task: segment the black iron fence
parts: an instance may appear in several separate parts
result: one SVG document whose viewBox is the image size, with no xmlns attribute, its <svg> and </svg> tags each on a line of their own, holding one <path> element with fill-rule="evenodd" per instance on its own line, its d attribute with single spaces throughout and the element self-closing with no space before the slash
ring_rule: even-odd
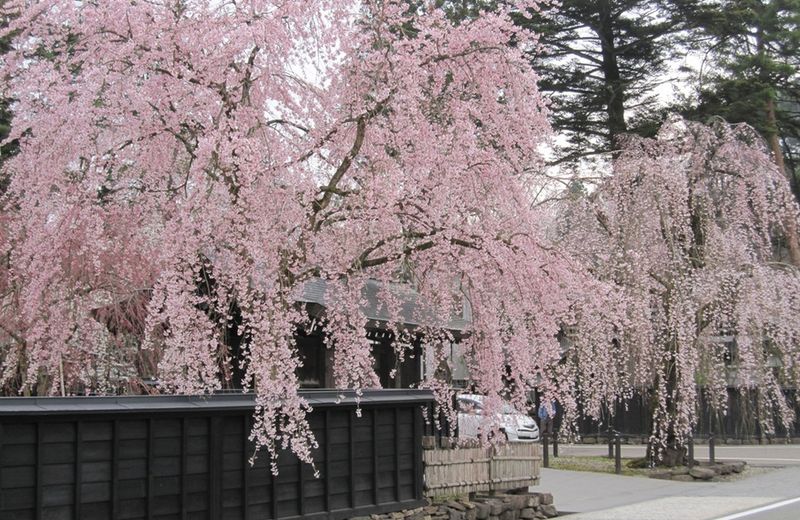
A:
<svg viewBox="0 0 800 520">
<path fill-rule="evenodd" d="M 365 391 L 360 401 L 361 415 L 355 415 L 355 397 L 351 392 L 311 391 L 303 393 L 315 409 L 308 418 L 320 447 L 312 453 L 320 476 L 315 478 L 312 468 L 286 450 L 277 457 L 278 476 L 271 474 L 269 454 L 260 453 L 253 466 L 249 463 L 254 448 L 248 439 L 254 402 L 252 395 L 218 395 L 202 397 L 38 398 L 0 398 L 0 518 L 5 520 L 224 519 L 342 518 L 419 506 L 423 503 L 421 439 L 425 422 L 419 408 L 433 400 L 430 393 L 417 390 Z"/>
</svg>

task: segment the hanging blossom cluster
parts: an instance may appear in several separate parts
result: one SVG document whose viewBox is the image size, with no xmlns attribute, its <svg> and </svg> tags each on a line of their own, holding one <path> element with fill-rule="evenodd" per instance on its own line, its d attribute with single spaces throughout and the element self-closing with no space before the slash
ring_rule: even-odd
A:
<svg viewBox="0 0 800 520">
<path fill-rule="evenodd" d="M 793 421 L 792 404 L 781 388 L 796 386 L 800 378 L 800 322 L 796 314 L 800 297 L 800 270 L 783 259 L 788 255 L 781 246 L 791 226 L 800 227 L 799 213 L 784 176 L 777 170 L 757 133 L 747 126 L 717 122 L 709 127 L 674 117 L 666 122 L 655 139 L 630 139 L 614 164 L 614 175 L 595 192 L 563 211 L 561 225 L 566 247 L 585 261 L 597 278 L 614 284 L 618 297 L 615 348 L 591 355 L 604 356 L 605 372 L 596 371 L 597 360 L 585 363 L 586 349 L 575 348 L 569 365 L 583 395 L 606 391 L 611 396 L 628 397 L 635 388 L 652 396 L 652 440 L 661 452 L 684 445 L 697 421 L 698 392 L 705 392 L 716 409 L 725 412 L 728 387 L 757 390 L 764 431 L 774 431 L 774 416 L 787 427 Z"/>
<path fill-rule="evenodd" d="M 310 319 L 296 298 L 308 281 L 327 281 L 325 326 L 338 387 L 358 388 L 378 386 L 364 329 L 363 286 L 377 279 L 401 355 L 412 343 L 401 322 L 398 287 L 414 289 L 419 337 L 433 347 L 450 339 L 446 324 L 468 303 L 473 311 L 465 343 L 476 388 L 496 398 L 511 374 L 514 401 L 520 406 L 532 384 L 551 381 L 550 368 L 562 357 L 555 333 L 574 308 L 569 299 L 585 285 L 571 262 L 546 244 L 529 203 L 532 188 L 544 182 L 538 148 L 549 135 L 546 110 L 524 51 L 536 45 L 536 37 L 514 26 L 511 17 L 540 7 L 537 1 L 508 2 L 476 18 L 455 23 L 433 2 L 327 0 L 210 2 L 201 0 L 75 2 L 71 0 L 21 1 L 4 2 L 2 9 L 13 15 L 14 51 L 4 57 L 5 96 L 15 100 L 12 139 L 20 139 L 20 153 L 4 164 L 10 185 L 2 200 L 2 376 L 5 387 L 44 394 L 119 391 L 142 374 L 155 374 L 164 392 L 201 393 L 219 389 L 236 366 L 245 367 L 241 386 L 258 394 L 254 440 L 271 453 L 288 446 L 307 461 L 314 441 L 305 418 L 310 406 L 298 395 L 296 334 Z M 608 327 L 598 320 L 597 345 L 609 343 Z M 573 383 L 564 378 L 546 391 L 569 393 Z M 239 350 L 228 348 L 232 334 L 239 339 Z"/>
</svg>

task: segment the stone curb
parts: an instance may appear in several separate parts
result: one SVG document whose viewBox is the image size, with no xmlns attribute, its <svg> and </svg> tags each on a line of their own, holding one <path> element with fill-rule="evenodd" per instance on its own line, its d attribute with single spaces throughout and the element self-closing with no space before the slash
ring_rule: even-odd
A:
<svg viewBox="0 0 800 520">
<path fill-rule="evenodd" d="M 386 513 L 354 518 L 350 520 L 542 520 L 558 516 L 557 510 L 553 504 L 553 498 L 551 493 L 539 493 L 521 490 L 505 493 L 498 492 L 493 494 L 480 493 L 472 494 L 470 499 L 463 498 L 434 501 L 428 506 L 398 512 Z"/>
<path fill-rule="evenodd" d="M 688 482 L 697 481 L 709 481 L 719 476 L 728 475 L 732 473 L 740 473 L 746 469 L 747 463 L 739 460 L 735 462 L 719 462 L 712 465 L 705 463 L 700 463 L 691 468 L 685 466 L 681 466 L 673 468 L 667 468 L 650 474 L 650 478 Z"/>
</svg>

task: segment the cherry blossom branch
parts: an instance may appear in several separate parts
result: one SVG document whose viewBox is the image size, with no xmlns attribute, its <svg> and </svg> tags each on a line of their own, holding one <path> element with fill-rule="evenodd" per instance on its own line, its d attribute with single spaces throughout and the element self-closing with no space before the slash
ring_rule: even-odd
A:
<svg viewBox="0 0 800 520">
<path fill-rule="evenodd" d="M 478 53 L 482 53 L 486 51 L 495 51 L 499 52 L 503 50 L 496 46 L 473 46 L 468 49 L 460 52 L 449 54 L 438 54 L 422 61 L 421 65 L 427 65 L 433 63 L 438 63 L 443 61 L 454 60 L 458 58 L 463 58 Z"/>
<path fill-rule="evenodd" d="M 365 260 L 350 268 L 350 272 L 354 272 L 358 270 L 381 265 L 397 260 L 401 258 L 410 256 L 414 253 L 424 251 L 433 248 L 437 243 L 431 240 L 412 246 L 405 247 L 400 251 L 394 254 L 384 256 Z M 453 238 L 446 241 L 450 244 L 472 249 L 480 249 L 480 246 L 465 240 Z"/>
<path fill-rule="evenodd" d="M 360 151 L 364 141 L 366 129 L 367 115 L 362 115 L 357 119 L 356 126 L 356 133 L 353 144 L 348 152 L 344 157 L 328 183 L 325 187 L 321 188 L 323 195 L 321 199 L 315 200 L 312 206 L 312 216 L 311 227 L 316 228 L 315 223 L 316 215 L 327 207 L 333 196 L 333 192 L 340 181 L 349 169 L 353 161 Z"/>
</svg>

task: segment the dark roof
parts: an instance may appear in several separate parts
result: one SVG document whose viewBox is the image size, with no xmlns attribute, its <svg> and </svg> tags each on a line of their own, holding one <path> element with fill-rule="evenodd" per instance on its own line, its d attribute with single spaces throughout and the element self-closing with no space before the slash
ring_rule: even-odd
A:
<svg viewBox="0 0 800 520">
<path fill-rule="evenodd" d="M 255 395 L 240 393 L 220 393 L 207 395 L 189 396 L 184 395 L 120 396 L 30 397 L 0 397 L 0 416 L 19 415 L 45 415 L 123 413 L 162 412 L 166 413 L 187 412 L 253 410 L 255 405 Z M 426 390 L 398 389 L 363 390 L 359 400 L 354 390 L 321 389 L 321 390 L 300 390 L 300 395 L 306 399 L 312 407 L 320 407 L 338 405 L 355 406 L 357 401 L 363 406 L 386 403 L 422 403 L 434 400 L 432 392 Z"/>
<path fill-rule="evenodd" d="M 423 308 L 419 302 L 419 294 L 407 284 L 392 284 L 389 288 L 394 295 L 399 298 L 402 303 L 400 317 L 405 325 L 418 326 L 423 325 L 427 321 L 434 321 L 432 312 Z M 362 292 L 363 300 L 367 303 L 361 308 L 367 319 L 376 321 L 387 322 L 391 319 L 388 309 L 379 300 L 379 292 L 381 288 L 381 282 L 374 280 L 367 280 Z M 303 289 L 296 299 L 301 302 L 318 304 L 325 307 L 335 303 L 327 293 L 327 282 L 323 279 L 317 278 L 304 284 Z M 464 297 L 461 314 L 453 316 L 443 328 L 455 331 L 464 331 L 472 320 L 472 314 L 468 301 Z"/>
</svg>

